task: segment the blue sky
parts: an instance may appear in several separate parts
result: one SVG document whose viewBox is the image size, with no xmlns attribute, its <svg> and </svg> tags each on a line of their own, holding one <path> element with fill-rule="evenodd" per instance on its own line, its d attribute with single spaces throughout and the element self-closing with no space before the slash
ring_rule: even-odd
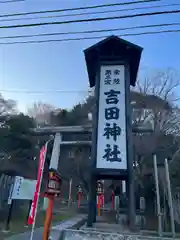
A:
<svg viewBox="0 0 180 240">
<path fill-rule="evenodd" d="M 85 98 L 88 87 L 88 79 L 84 57 L 83 50 L 97 42 L 99 40 L 86 40 L 84 41 L 51 43 L 18 45 L 0 45 L 0 90 L 5 98 L 12 98 L 18 102 L 19 109 L 23 111 L 35 101 L 40 101 L 54 105 L 61 108 L 69 108 L 78 102 Z M 179 70 L 180 64 L 180 33 L 174 33 L 170 34 L 152 35 L 126 37 L 125 39 L 130 41 L 143 47 L 144 48 L 140 68 L 163 69 L 170 67 Z M 147 24 L 163 23 L 180 22 L 180 13 L 173 15 L 151 16 L 140 18 L 126 19 L 97 22 L 71 24 L 51 26 L 47 26 L 32 28 L 12 29 L 0 30 L 0 36 L 28 34 L 34 34 L 48 32 L 73 31 L 94 30 L 99 29 L 125 27 Z M 19 2 L 11 4 L 0 4 L 0 14 L 19 12 L 44 10 L 93 5 L 107 3 L 120 2 L 120 0 L 45 0 L 27 0 L 24 2 Z M 25 20 L 9 22 L 0 22 L 0 25 L 5 25 L 57 20 L 62 21 L 71 18 L 61 18 L 33 20 Z M 162 0 L 161 2 L 145 4 L 134 5 L 134 7 L 164 4 L 169 3 L 179 3 L 179 0 Z M 35 91 L 46 91 L 42 94 L 30 94 L 22 90 Z M 102 35 L 120 34 L 126 32 L 113 32 L 111 33 L 103 33 Z M 127 12 L 115 13 L 109 14 L 112 16 L 123 14 L 127 14 Z M 146 12 L 154 10 L 152 9 L 148 10 L 137 10 L 140 12 Z M 133 7 L 129 5 L 125 7 L 116 7 L 116 9 Z M 180 27 L 168 27 L 168 29 L 180 29 Z M 177 9 L 178 7 L 164 8 L 161 9 Z M 53 38 L 62 38 L 60 37 L 46 37 L 46 39 Z M 135 30 L 132 32 L 139 32 L 145 30 Z M 68 91 L 65 93 L 61 93 L 57 91 Z M 104 14 L 100 16 L 108 16 L 108 14 Z M 69 92 L 70 91 L 75 91 L 75 93 Z M 77 18 L 85 18 L 83 16 Z M 133 13 L 130 10 L 128 13 Z M 76 17 L 71 17 L 72 20 Z M 155 29 L 160 31 L 160 28 Z M 93 17 L 89 15 L 86 17 Z M 126 31 L 128 33 L 133 31 Z"/>
</svg>

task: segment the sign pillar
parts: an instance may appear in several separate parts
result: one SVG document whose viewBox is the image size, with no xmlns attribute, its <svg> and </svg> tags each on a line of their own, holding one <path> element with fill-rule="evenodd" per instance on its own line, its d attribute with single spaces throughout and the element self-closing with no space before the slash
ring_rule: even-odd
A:
<svg viewBox="0 0 180 240">
<path fill-rule="evenodd" d="M 134 148 L 133 148 L 132 129 L 132 119 L 131 114 L 132 116 L 132 111 L 130 101 L 131 103 L 130 96 L 130 70 L 129 65 L 127 65 L 125 71 L 125 92 L 126 118 L 126 135 L 127 147 L 126 145 L 127 152 L 127 156 L 128 162 L 127 160 L 128 179 L 127 183 L 128 185 L 128 219 L 129 225 L 132 230 L 135 228 L 135 199 L 134 194 L 135 196 L 134 187 L 134 181 L 133 160 L 133 156 L 134 156 L 133 152 Z"/>
<path fill-rule="evenodd" d="M 129 221 L 131 229 L 134 229 L 135 211 L 134 197 L 133 176 L 133 160 L 132 127 L 130 101 L 130 85 L 135 86 L 136 78 L 142 49 L 140 47 L 126 41 L 115 36 L 112 36 L 100 42 L 85 50 L 85 55 L 89 78 L 90 86 L 91 87 L 95 86 L 96 112 L 93 117 L 92 157 L 91 161 L 92 163 L 90 193 L 89 206 L 87 226 L 91 227 L 93 222 L 93 204 L 94 198 L 93 193 L 96 186 L 91 179 L 108 179 L 125 180 L 128 182 L 129 196 Z"/>
</svg>

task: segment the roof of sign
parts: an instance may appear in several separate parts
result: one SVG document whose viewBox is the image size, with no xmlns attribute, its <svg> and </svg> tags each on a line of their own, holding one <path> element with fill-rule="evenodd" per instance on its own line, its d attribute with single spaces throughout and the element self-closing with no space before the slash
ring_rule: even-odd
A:
<svg viewBox="0 0 180 240">
<path fill-rule="evenodd" d="M 89 78 L 90 86 L 91 87 L 95 86 L 95 80 L 97 71 L 97 67 L 100 60 L 108 62 L 113 61 L 113 60 L 117 62 L 120 61 L 125 61 L 129 63 L 130 69 L 130 85 L 135 86 L 137 74 L 139 66 L 141 55 L 143 48 L 140 47 L 116 36 L 113 35 L 84 50 L 85 58 L 86 61 Z"/>
</svg>

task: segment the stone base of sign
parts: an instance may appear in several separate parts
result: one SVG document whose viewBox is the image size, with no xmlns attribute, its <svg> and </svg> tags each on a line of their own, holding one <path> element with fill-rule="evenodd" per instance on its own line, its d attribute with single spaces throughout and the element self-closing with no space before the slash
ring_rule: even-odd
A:
<svg viewBox="0 0 180 240">
<path fill-rule="evenodd" d="M 130 233 L 119 233 L 119 234 L 111 232 L 112 233 L 96 231 L 89 230 L 89 231 L 82 230 L 78 230 L 66 229 L 68 230 L 64 230 L 62 235 L 60 239 L 58 240 L 170 240 L 174 238 L 157 237 L 145 236 L 143 236 Z M 178 239 L 177 237 L 176 239 Z"/>
<path fill-rule="evenodd" d="M 90 231 L 76 230 L 65 230 L 63 234 L 63 236 L 62 240 L 129 240 L 127 239 L 137 240 L 136 236 L 134 236 L 130 238 L 128 238 L 129 236 L 122 235 L 122 234 L 111 233 L 107 233 L 95 231 L 88 230 Z"/>
</svg>

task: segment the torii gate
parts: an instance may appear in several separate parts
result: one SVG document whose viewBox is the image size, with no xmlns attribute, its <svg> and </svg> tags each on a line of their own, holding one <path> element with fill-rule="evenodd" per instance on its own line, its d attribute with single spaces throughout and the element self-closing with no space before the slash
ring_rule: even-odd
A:
<svg viewBox="0 0 180 240">
<path fill-rule="evenodd" d="M 32 129 L 31 131 L 33 135 L 55 135 L 54 138 L 54 142 L 50 163 L 49 168 L 52 169 L 57 170 L 58 168 L 59 159 L 60 153 L 60 146 L 67 145 L 87 145 L 91 146 L 92 145 L 92 141 L 85 141 L 87 140 L 79 141 L 80 140 L 72 141 L 62 141 L 62 135 L 66 133 L 78 133 L 87 134 L 87 133 L 91 134 L 92 132 L 92 125 L 82 125 L 80 126 L 67 126 L 51 127 L 47 127 Z M 143 133 L 152 131 L 152 128 L 151 128 L 144 126 L 133 126 L 132 130 L 133 130 L 134 133 Z M 49 227 L 46 226 L 45 231 L 44 229 L 43 239 L 46 239 L 49 234 Z M 49 222 L 47 226 L 50 226 Z"/>
<path fill-rule="evenodd" d="M 58 165 L 60 153 L 60 146 L 65 145 L 91 145 L 91 141 L 85 141 L 87 140 L 81 141 L 77 141 L 79 140 L 73 141 L 62 141 L 62 135 L 66 133 L 80 133 L 84 134 L 87 133 L 91 134 L 92 130 L 91 126 L 89 125 L 85 125 L 87 126 L 68 126 L 52 127 L 48 127 L 38 128 L 32 129 L 32 133 L 35 135 L 54 135 L 54 143 L 51 158 L 50 164 L 49 168 L 52 168 L 56 170 L 58 169 Z"/>
<path fill-rule="evenodd" d="M 82 125 L 78 126 L 67 126 L 49 127 L 35 128 L 30 131 L 35 135 L 54 135 L 54 142 L 51 159 L 49 167 L 57 170 L 58 168 L 58 164 L 60 153 L 60 146 L 67 145 L 90 145 L 91 147 L 92 141 L 85 140 L 79 141 L 80 140 L 72 141 L 62 141 L 62 135 L 66 133 L 78 133 L 87 134 L 87 133 L 91 134 L 92 132 L 92 126 L 90 125 Z M 144 133 L 153 131 L 151 127 L 149 127 L 141 125 L 142 126 L 133 126 L 132 131 L 133 129 L 133 133 Z"/>
</svg>

